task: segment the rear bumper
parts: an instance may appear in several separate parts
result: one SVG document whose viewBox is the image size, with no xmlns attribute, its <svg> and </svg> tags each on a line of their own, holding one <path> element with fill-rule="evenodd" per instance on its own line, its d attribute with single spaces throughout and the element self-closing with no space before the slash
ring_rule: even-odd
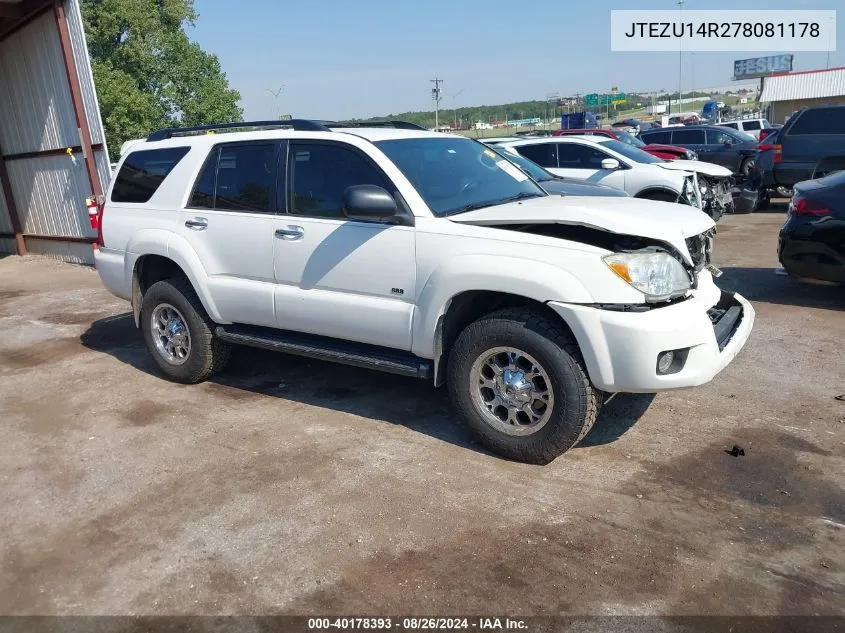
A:
<svg viewBox="0 0 845 633">
<path fill-rule="evenodd" d="M 95 267 L 103 284 L 109 292 L 120 298 L 127 300 L 131 300 L 131 284 L 126 275 L 124 253 L 121 251 L 101 247 L 94 249 L 94 257 Z"/>
<path fill-rule="evenodd" d="M 697 386 L 708 382 L 729 364 L 745 344 L 753 326 L 755 311 L 749 302 L 738 294 L 723 293 L 710 281 L 710 287 L 681 303 L 640 313 L 611 311 L 585 306 L 552 302 L 550 306 L 567 322 L 579 343 L 591 380 L 597 388 L 610 392 L 653 392 Z M 678 372 L 661 375 L 657 369 L 657 359 L 661 353 L 676 350 L 685 359 Z"/>
<path fill-rule="evenodd" d="M 834 283 L 845 284 L 845 246 L 841 246 L 838 252 L 830 244 L 840 244 L 840 240 L 837 236 L 845 233 L 845 222 L 838 221 L 828 222 L 820 229 L 812 223 L 792 225 L 793 219 L 786 224 L 779 234 L 778 257 L 781 264 L 790 276 Z M 827 232 L 831 233 L 829 239 L 824 239 Z"/>
</svg>

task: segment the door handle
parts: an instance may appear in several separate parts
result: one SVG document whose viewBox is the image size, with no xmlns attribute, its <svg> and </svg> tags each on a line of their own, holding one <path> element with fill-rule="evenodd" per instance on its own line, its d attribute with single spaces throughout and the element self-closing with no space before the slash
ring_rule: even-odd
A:
<svg viewBox="0 0 845 633">
<path fill-rule="evenodd" d="M 208 223 L 206 219 L 201 217 L 196 217 L 185 222 L 185 226 L 193 230 L 199 231 L 204 230 L 208 227 Z"/>
<path fill-rule="evenodd" d="M 276 237 L 284 240 L 293 241 L 301 239 L 304 235 L 304 231 L 302 227 L 292 225 L 285 228 L 275 230 L 275 235 Z"/>
</svg>

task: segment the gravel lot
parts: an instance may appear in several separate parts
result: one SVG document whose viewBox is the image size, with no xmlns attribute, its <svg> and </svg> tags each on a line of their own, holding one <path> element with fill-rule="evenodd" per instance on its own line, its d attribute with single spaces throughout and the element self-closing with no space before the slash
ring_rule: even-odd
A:
<svg viewBox="0 0 845 633">
<path fill-rule="evenodd" d="M 205 384 L 184 387 L 159 379 L 128 313 L 128 305 L 105 292 L 94 270 L 37 258 L 4 257 L 0 267 L 0 614 L 296 613 L 301 614 L 845 614 L 845 402 L 834 399 L 845 392 L 845 296 L 839 288 L 800 285 L 774 273 L 782 207 L 770 213 L 726 217 L 719 225 L 715 261 L 724 271 L 721 286 L 742 291 L 758 308 L 757 328 L 738 359 L 705 388 L 650 396 L 617 396 L 582 445 L 545 468 L 506 462 L 473 445 L 450 411 L 444 392 L 424 382 L 252 350 L 239 350 L 226 373 Z M 746 448 L 745 458 L 725 453 L 735 443 Z"/>
</svg>

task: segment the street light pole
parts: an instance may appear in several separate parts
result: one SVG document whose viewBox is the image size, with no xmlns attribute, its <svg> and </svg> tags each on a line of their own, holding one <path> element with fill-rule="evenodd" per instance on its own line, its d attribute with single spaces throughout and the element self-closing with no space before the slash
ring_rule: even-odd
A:
<svg viewBox="0 0 845 633">
<path fill-rule="evenodd" d="M 679 38 L 679 72 L 678 95 L 678 108 L 680 113 L 681 109 L 682 97 L 682 38 Z M 679 20 L 683 25 L 682 18 L 682 13 L 683 5 L 685 0 L 676 0 L 679 7 Z"/>
</svg>

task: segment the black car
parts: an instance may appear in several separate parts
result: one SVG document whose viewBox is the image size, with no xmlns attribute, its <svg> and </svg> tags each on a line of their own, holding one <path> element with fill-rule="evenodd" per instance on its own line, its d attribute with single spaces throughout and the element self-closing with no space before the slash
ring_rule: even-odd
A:
<svg viewBox="0 0 845 633">
<path fill-rule="evenodd" d="M 845 170 L 822 178 L 798 183 L 794 187 L 794 194 L 789 207 L 787 220 L 779 233 L 778 255 L 781 265 L 792 276 L 799 278 L 845 284 Z"/>
<path fill-rule="evenodd" d="M 740 131 L 713 125 L 695 125 L 693 126 L 675 127 L 642 131 L 639 136 L 647 144 L 655 143 L 680 146 L 695 151 L 699 160 L 714 163 L 728 168 L 735 174 L 746 176 L 753 167 L 757 148 L 757 140 L 752 136 Z"/>
<path fill-rule="evenodd" d="M 771 170 L 763 174 L 764 178 L 762 186 L 771 189 L 778 187 L 792 187 L 795 183 L 810 179 L 841 168 L 845 161 L 845 105 L 834 105 L 830 106 L 818 106 L 802 109 L 792 115 L 780 130 L 777 143 L 774 143 L 774 162 Z M 770 137 L 764 140 L 770 143 Z"/>
<path fill-rule="evenodd" d="M 550 194 L 574 196 L 624 197 L 628 197 L 627 192 L 613 187 L 596 183 L 592 183 L 560 177 L 549 172 L 529 159 L 501 148 L 491 148 L 536 181 Z"/>
</svg>

